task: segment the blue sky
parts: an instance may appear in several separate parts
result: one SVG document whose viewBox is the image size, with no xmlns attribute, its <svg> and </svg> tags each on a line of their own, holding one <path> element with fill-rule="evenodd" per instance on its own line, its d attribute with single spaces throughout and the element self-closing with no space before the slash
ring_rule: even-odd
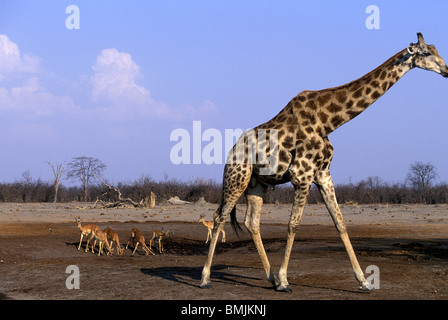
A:
<svg viewBox="0 0 448 320">
<path fill-rule="evenodd" d="M 187 181 L 199 177 L 221 181 L 223 164 L 172 164 L 169 152 L 176 143 L 170 140 L 171 131 L 181 128 L 193 133 L 193 121 L 201 121 L 202 131 L 212 128 L 224 133 L 225 129 L 248 129 L 273 118 L 298 92 L 342 85 L 367 73 L 416 40 L 416 31 L 422 32 L 428 44 L 435 44 L 442 57 L 448 59 L 448 1 L 219 1 L 3 1 L 0 5 L 0 182 L 20 180 L 24 171 L 29 171 L 32 177 L 50 181 L 53 175 L 46 161 L 62 162 L 78 156 L 91 156 L 101 159 L 108 167 L 103 176 L 111 182 L 130 182 L 146 174 L 159 181 L 166 175 Z M 330 135 L 335 151 L 331 172 L 335 183 L 355 182 L 370 176 L 378 176 L 388 182 L 404 181 L 410 164 L 416 161 L 430 162 L 437 167 L 440 181 L 448 181 L 448 151 L 446 139 L 448 80 L 434 73 L 416 69 L 409 72 L 396 85 L 365 112 Z M 66 7 L 75 4 L 79 9 L 80 29 L 66 29 Z M 379 8 L 379 29 L 366 29 L 367 6 L 373 4 Z"/>
</svg>

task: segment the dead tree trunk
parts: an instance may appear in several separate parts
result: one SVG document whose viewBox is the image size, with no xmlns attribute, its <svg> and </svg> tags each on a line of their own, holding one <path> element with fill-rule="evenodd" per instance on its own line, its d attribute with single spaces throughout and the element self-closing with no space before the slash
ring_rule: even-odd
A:
<svg viewBox="0 0 448 320">
<path fill-rule="evenodd" d="M 156 198 L 155 194 L 151 191 L 149 196 L 146 196 L 144 202 L 144 206 L 147 208 L 154 208 L 156 204 L 156 202 L 155 204 Z"/>
<path fill-rule="evenodd" d="M 97 204 L 99 203 L 103 206 L 100 207 L 104 209 L 107 208 L 113 208 L 123 206 L 127 204 L 139 208 L 145 207 L 146 208 L 155 208 L 155 204 L 156 196 L 152 191 L 149 196 L 146 197 L 139 202 L 134 201 L 130 198 L 123 198 L 120 189 L 117 188 L 109 184 L 104 181 L 99 177 L 98 179 L 109 189 L 102 195 L 104 195 L 111 191 L 115 192 L 118 200 L 111 202 L 106 202 L 98 198 L 93 206 L 81 207 L 83 208 L 77 207 L 80 209 L 97 208 Z"/>
</svg>

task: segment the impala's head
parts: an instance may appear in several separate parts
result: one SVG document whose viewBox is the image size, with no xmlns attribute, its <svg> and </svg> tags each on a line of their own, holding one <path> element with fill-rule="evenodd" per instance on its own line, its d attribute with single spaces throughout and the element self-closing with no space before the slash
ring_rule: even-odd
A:
<svg viewBox="0 0 448 320">
<path fill-rule="evenodd" d="M 448 77 L 448 67 L 444 61 L 440 56 L 434 45 L 427 45 L 424 40 L 422 34 L 417 32 L 418 39 L 418 43 L 411 43 L 407 49 L 408 53 L 412 56 L 412 59 L 414 66 L 427 70 L 436 72 L 444 77 Z"/>
<path fill-rule="evenodd" d="M 139 233 L 139 230 L 136 228 L 132 228 L 131 231 L 131 237 L 135 237 L 136 233 Z"/>
<path fill-rule="evenodd" d="M 198 218 L 198 222 L 200 222 L 205 218 L 205 214 L 201 214 L 199 220 Z"/>
</svg>

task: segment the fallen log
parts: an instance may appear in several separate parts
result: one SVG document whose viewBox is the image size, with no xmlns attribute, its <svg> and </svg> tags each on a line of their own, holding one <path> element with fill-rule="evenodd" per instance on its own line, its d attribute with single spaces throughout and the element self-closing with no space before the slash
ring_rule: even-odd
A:
<svg viewBox="0 0 448 320">
<path fill-rule="evenodd" d="M 117 188 L 107 183 L 103 179 L 99 178 L 103 185 L 104 185 L 109 189 L 103 193 L 103 196 L 107 194 L 111 191 L 116 192 L 118 200 L 109 202 L 106 202 L 98 198 L 96 200 L 94 204 L 90 206 L 80 207 L 76 206 L 74 207 L 81 210 L 90 209 L 97 209 L 95 208 L 104 209 L 122 207 L 127 206 L 125 205 L 130 205 L 136 208 L 155 208 L 155 194 L 151 191 L 150 195 L 141 200 L 142 201 L 137 202 L 128 197 L 123 199 L 121 191 Z M 100 206 L 97 204 L 100 203 Z"/>
</svg>

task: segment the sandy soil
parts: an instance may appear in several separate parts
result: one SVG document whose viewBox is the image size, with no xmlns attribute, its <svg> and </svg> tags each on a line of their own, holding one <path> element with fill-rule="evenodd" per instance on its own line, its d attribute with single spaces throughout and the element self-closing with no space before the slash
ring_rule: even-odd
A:
<svg viewBox="0 0 448 320">
<path fill-rule="evenodd" d="M 48 204 L 30 204 L 0 203 L 0 299 L 120 299 L 200 300 L 205 299 L 246 300 L 333 299 L 375 300 L 380 299 L 448 299 L 448 205 L 341 205 L 352 242 L 362 268 L 372 265 L 378 266 L 380 273 L 380 288 L 370 293 L 358 291 L 348 257 L 324 205 L 307 205 L 292 252 L 288 273 L 292 293 L 275 292 L 264 278 L 260 260 L 248 233 L 235 234 L 226 224 L 227 242 L 218 244 L 212 270 L 213 290 L 199 289 L 202 268 L 209 247 L 205 243 L 207 229 L 196 220 L 203 214 L 210 220 L 217 206 L 213 204 L 162 205 L 152 209 L 135 209 L 81 210 L 75 207 L 87 205 L 76 203 Z M 118 232 L 122 244 L 126 244 L 132 227 L 138 227 L 149 241 L 153 229 L 162 228 L 175 232 L 164 241 L 165 253 L 146 257 L 140 249 L 133 257 L 129 248 L 122 256 L 98 256 L 77 249 L 80 233 L 73 219 L 79 215 L 85 223 L 95 223 L 102 228 L 110 227 Z M 278 271 L 284 250 L 290 205 L 264 205 L 261 232 L 269 259 L 274 270 Z M 66 281 L 70 274 L 65 271 L 69 265 L 76 265 L 80 272 L 80 289 L 67 290 Z M 238 221 L 243 222 L 245 206 L 238 207 Z"/>
</svg>

